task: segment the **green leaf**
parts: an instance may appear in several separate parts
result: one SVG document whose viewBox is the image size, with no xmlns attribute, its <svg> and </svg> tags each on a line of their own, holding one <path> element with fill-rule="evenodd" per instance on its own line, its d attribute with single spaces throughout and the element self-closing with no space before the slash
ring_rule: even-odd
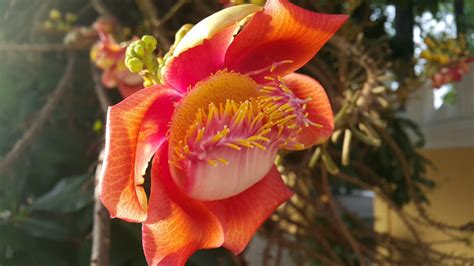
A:
<svg viewBox="0 0 474 266">
<path fill-rule="evenodd" d="M 75 236 L 67 227 L 66 227 L 61 223 L 52 220 L 32 218 L 30 217 L 15 217 L 13 221 L 13 225 L 27 234 L 36 237 L 54 240 L 67 240 Z"/>
<path fill-rule="evenodd" d="M 91 177 L 87 175 L 61 179 L 53 188 L 53 189 L 36 200 L 30 207 L 33 210 L 49 211 L 54 212 L 67 213 L 76 211 L 81 209 L 90 203 L 91 204 L 93 192 L 92 188 Z"/>
</svg>

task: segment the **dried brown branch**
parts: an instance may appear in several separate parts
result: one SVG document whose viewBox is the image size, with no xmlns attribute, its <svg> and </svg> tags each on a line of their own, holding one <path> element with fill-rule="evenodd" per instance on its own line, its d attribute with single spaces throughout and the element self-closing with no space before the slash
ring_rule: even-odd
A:
<svg viewBox="0 0 474 266">
<path fill-rule="evenodd" d="M 364 265 L 364 259 L 360 250 L 359 245 L 357 241 L 351 233 L 344 222 L 341 218 L 337 210 L 337 207 L 335 203 L 330 190 L 328 177 L 326 168 L 322 166 L 321 170 L 322 186 L 323 191 L 328 198 L 329 209 L 334 220 L 338 228 L 338 229 L 345 238 L 350 245 L 357 257 L 359 265 Z"/>
<path fill-rule="evenodd" d="M 154 30 L 154 34 L 158 40 L 163 49 L 168 50 L 171 44 L 169 40 L 164 36 L 160 30 L 160 26 L 162 23 L 158 15 L 158 12 L 156 8 L 153 3 L 149 0 L 136 0 L 137 4 L 142 12 L 151 22 L 153 26 Z"/>
<path fill-rule="evenodd" d="M 326 253 L 330 255 L 331 259 L 338 265 L 343 265 L 343 263 L 331 247 L 329 242 L 324 236 L 317 228 L 311 227 L 298 221 L 296 221 L 288 216 L 286 212 L 278 212 L 277 214 L 280 220 L 284 221 L 296 226 L 300 229 L 304 229 L 307 232 L 313 237 L 314 237 L 317 242 L 324 248 Z M 307 220 L 306 222 L 313 222 L 308 220 Z M 296 207 L 295 209 L 299 211 Z M 307 215 L 302 215 L 305 216 Z"/>
<path fill-rule="evenodd" d="M 73 86 L 71 86 L 76 64 L 76 55 L 72 54 L 68 54 L 68 62 L 64 73 L 59 83 L 45 104 L 41 109 L 37 117 L 27 130 L 25 131 L 23 135 L 5 155 L 0 162 L 0 173 L 6 173 L 22 155 L 27 150 L 30 145 L 39 134 L 57 106 L 67 90 Z"/>
<path fill-rule="evenodd" d="M 116 20 L 114 15 L 112 13 L 102 1 L 103 0 L 91 0 L 92 5 L 98 14 L 106 19 Z"/>
<path fill-rule="evenodd" d="M 161 20 L 160 20 L 158 25 L 155 27 L 158 27 L 160 29 L 164 25 L 171 19 L 172 19 L 175 14 L 186 4 L 189 3 L 189 0 L 179 0 L 167 11 L 169 12 L 165 13 Z"/>
<path fill-rule="evenodd" d="M 201 0 L 194 0 L 193 3 L 194 3 L 194 7 L 206 16 L 211 14 L 215 12 L 217 10 L 213 10 L 205 1 Z"/>
<path fill-rule="evenodd" d="M 391 209 L 395 211 L 406 227 L 410 232 L 415 239 L 418 244 L 422 245 L 422 240 L 414 226 L 408 219 L 404 212 L 403 212 L 401 208 L 394 204 L 392 200 L 388 198 L 385 194 L 381 192 L 379 188 L 368 184 L 357 178 L 351 176 L 340 171 L 336 176 L 341 179 L 345 181 L 353 184 L 363 189 L 369 190 L 375 192 L 378 197 L 388 204 Z"/>
<path fill-rule="evenodd" d="M 280 234 L 280 237 L 274 239 L 280 245 L 287 248 L 300 251 L 303 252 L 312 258 L 322 262 L 324 266 L 325 265 L 329 266 L 333 265 L 338 266 L 338 264 L 334 262 L 330 259 L 323 255 L 318 253 L 302 244 L 297 241 L 293 241 L 289 240 L 284 236 Z"/>
<path fill-rule="evenodd" d="M 364 221 L 333 199 L 327 177 L 323 175 L 323 185 L 318 181 L 319 174 L 306 169 L 307 160 L 299 157 L 297 163 L 286 162 L 283 165 L 287 171 L 295 173 L 299 179 L 291 185 L 299 202 L 290 202 L 291 211 L 278 210 L 278 219 L 289 228 L 281 227 L 290 233 L 297 229 L 297 239 L 293 241 L 305 240 L 311 243 L 317 242 L 319 254 L 331 255 L 331 261 L 335 258 L 328 252 L 333 246 L 349 245 L 360 262 L 371 262 L 377 265 L 405 265 L 409 263 L 439 265 L 455 262 L 467 262 L 466 258 L 433 249 L 430 243 L 423 241 L 416 227 L 425 223 L 428 218 L 422 204 L 418 201 L 419 215 L 423 218 L 418 218 L 405 211 L 393 201 L 385 191 L 392 191 L 391 183 L 382 183 L 388 178 L 382 178 L 369 167 L 356 160 L 351 161 L 351 171 L 355 171 L 354 176 L 347 174 L 344 168 L 335 177 L 361 188 L 372 191 L 393 210 L 413 237 L 409 239 L 400 239 L 395 236 L 376 232 Z M 327 48 L 331 54 L 341 55 L 335 65 L 327 64 L 316 64 L 305 69 L 321 80 L 324 85 L 334 91 L 330 96 L 338 111 L 335 120 L 336 130 L 353 129 L 360 123 L 370 128 L 378 140 L 387 144 L 397 160 L 401 162 L 405 178 L 410 178 L 406 182 L 411 184 L 413 192 L 408 195 L 415 200 L 415 185 L 411 175 L 411 166 L 400 147 L 383 127 L 385 125 L 379 115 L 384 106 L 379 102 L 380 98 L 389 99 L 390 91 L 375 93 L 374 88 L 385 87 L 387 77 L 384 73 L 389 67 L 382 59 L 388 50 L 376 41 L 369 44 L 361 41 L 362 37 L 350 42 L 339 36 L 335 36 L 331 41 L 331 46 Z M 328 145 L 328 151 L 332 158 L 341 158 L 341 153 L 336 146 Z M 351 232 L 341 219 L 341 214 L 348 217 L 357 230 Z M 358 156 L 363 158 L 371 147 L 358 144 Z M 324 226 L 319 236 L 312 234 L 322 227 L 316 220 L 323 220 L 330 219 L 330 224 Z M 444 231 L 447 225 L 429 219 L 429 225 Z M 453 241 L 461 242 L 466 238 L 446 235 Z M 327 196 L 326 207 L 321 205 L 318 198 Z M 372 130 L 376 127 L 386 133 L 385 138 L 376 130 Z M 339 75 L 332 74 L 331 70 L 342 69 Z M 349 72 L 354 72 L 354 78 L 348 78 Z M 299 253 L 301 261 L 305 261 L 304 255 Z M 361 239 L 371 239 L 367 243 Z M 393 254 L 403 254 L 401 258 Z M 330 243 L 329 249 L 324 243 Z M 342 258 L 347 255 L 338 254 Z"/>
<path fill-rule="evenodd" d="M 390 148 L 398 160 L 402 169 L 404 178 L 408 188 L 408 192 L 414 204 L 417 211 L 424 220 L 429 224 L 442 230 L 468 231 L 474 231 L 474 230 L 468 230 L 472 228 L 465 228 L 462 226 L 450 225 L 436 220 L 430 217 L 427 212 L 425 208 L 423 207 L 419 197 L 416 193 L 412 178 L 410 165 L 399 147 L 389 135 L 386 131 L 378 127 L 374 127 L 377 131 Z"/>
</svg>

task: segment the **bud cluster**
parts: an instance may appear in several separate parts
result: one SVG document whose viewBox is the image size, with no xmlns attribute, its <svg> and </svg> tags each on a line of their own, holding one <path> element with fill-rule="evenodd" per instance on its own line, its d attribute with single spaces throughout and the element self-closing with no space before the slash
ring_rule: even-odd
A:
<svg viewBox="0 0 474 266">
<path fill-rule="evenodd" d="M 144 35 L 140 40 L 135 41 L 128 46 L 126 52 L 126 56 L 125 63 L 127 67 L 131 72 L 139 74 L 144 78 L 144 86 L 148 87 L 153 85 L 162 83 L 159 72 L 160 67 L 157 59 L 153 52 L 156 50 L 157 44 L 157 40 L 152 36 L 148 35 Z"/>
<path fill-rule="evenodd" d="M 172 57 L 176 46 L 182 39 L 187 32 L 192 28 L 192 24 L 184 24 L 176 34 L 174 43 L 165 55 L 161 56 L 155 52 L 158 42 L 153 36 L 145 35 L 139 40 L 132 42 L 127 48 L 125 62 L 126 66 L 131 72 L 139 74 L 144 78 L 144 86 L 147 87 L 163 83 L 161 70 Z"/>
</svg>

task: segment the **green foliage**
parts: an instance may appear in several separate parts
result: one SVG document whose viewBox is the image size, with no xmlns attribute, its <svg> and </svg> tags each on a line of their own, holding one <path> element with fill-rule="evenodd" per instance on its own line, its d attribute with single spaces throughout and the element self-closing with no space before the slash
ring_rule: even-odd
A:
<svg viewBox="0 0 474 266">
<path fill-rule="evenodd" d="M 90 188 L 92 185 L 92 177 L 85 175 L 81 176 L 61 179 L 52 189 L 52 190 L 38 198 L 31 204 L 30 208 L 35 211 L 48 211 L 66 213 L 74 212 L 79 210 L 91 203 L 92 197 L 92 191 Z"/>
</svg>

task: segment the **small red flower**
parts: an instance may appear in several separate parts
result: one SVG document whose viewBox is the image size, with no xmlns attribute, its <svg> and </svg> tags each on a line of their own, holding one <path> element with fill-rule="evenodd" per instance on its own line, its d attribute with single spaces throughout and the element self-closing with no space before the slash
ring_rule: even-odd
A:
<svg viewBox="0 0 474 266">
<path fill-rule="evenodd" d="M 94 24 L 94 27 L 98 34 L 100 41 L 94 44 L 91 50 L 91 60 L 95 63 L 97 67 L 103 70 L 101 81 L 104 86 L 108 88 L 113 88 L 117 87 L 121 95 L 125 98 L 137 91 L 143 88 L 143 78 L 137 74 L 132 73 L 127 69 L 124 62 L 127 45 L 127 43 L 120 44 L 116 42 L 111 33 L 112 24 L 104 21 L 99 21 Z"/>
<path fill-rule="evenodd" d="M 132 222 L 143 222 L 143 246 L 149 265 L 184 265 L 188 257 L 197 250 L 223 246 L 238 254 L 244 249 L 258 228 L 280 204 L 293 194 L 284 184 L 273 163 L 279 149 L 302 149 L 323 142 L 331 135 L 333 128 L 333 115 L 330 104 L 322 86 L 311 77 L 293 73 L 311 59 L 346 20 L 348 16 L 320 14 L 297 7 L 286 0 L 270 0 L 264 8 L 254 5 L 242 5 L 228 8 L 200 22 L 180 41 L 162 73 L 165 83 L 141 90 L 109 109 L 107 122 L 106 151 L 102 177 L 99 184 L 101 200 L 112 216 Z M 149 202 L 142 186 L 145 169 L 154 154 L 151 172 L 151 192 Z M 250 20 L 240 29 L 242 21 L 251 15 Z"/>
<path fill-rule="evenodd" d="M 468 59 L 453 63 L 447 66 L 442 67 L 440 70 L 431 77 L 432 87 L 437 89 L 448 83 L 459 82 L 462 80 L 463 76 L 467 74 L 470 68 L 470 64 L 474 59 L 469 57 Z"/>
</svg>

